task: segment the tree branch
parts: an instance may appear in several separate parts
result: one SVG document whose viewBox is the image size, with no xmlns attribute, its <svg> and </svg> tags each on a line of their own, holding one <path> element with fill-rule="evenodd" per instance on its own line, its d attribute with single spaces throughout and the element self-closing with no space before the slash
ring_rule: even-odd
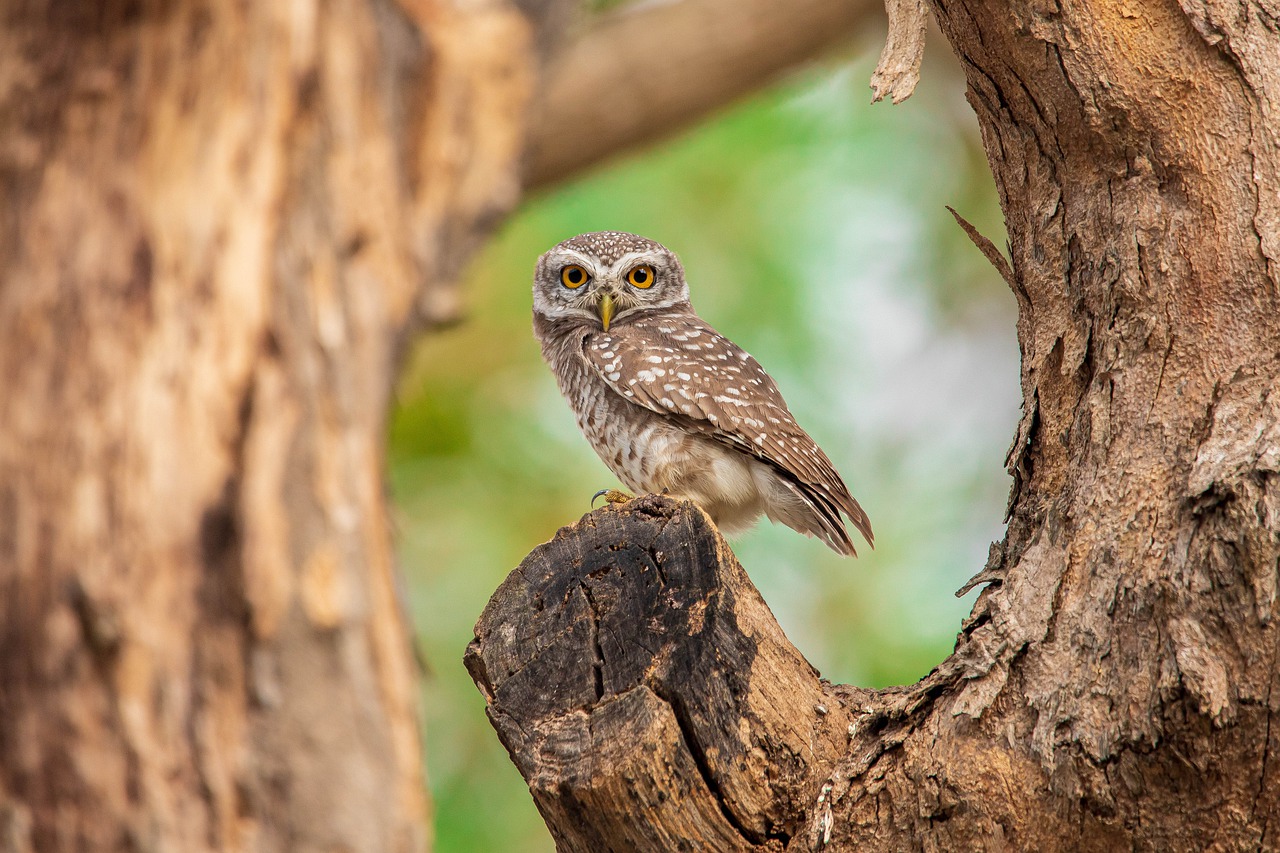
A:
<svg viewBox="0 0 1280 853">
<path fill-rule="evenodd" d="M 604 160 L 671 135 L 718 108 L 774 80 L 781 73 L 817 57 L 835 45 L 849 40 L 873 19 L 881 19 L 881 8 L 875 0 L 794 0 L 785 4 L 772 0 L 685 0 L 673 3 L 637 4 L 603 16 L 550 62 L 539 97 L 532 110 L 525 181 L 529 190 L 564 181 Z"/>
</svg>

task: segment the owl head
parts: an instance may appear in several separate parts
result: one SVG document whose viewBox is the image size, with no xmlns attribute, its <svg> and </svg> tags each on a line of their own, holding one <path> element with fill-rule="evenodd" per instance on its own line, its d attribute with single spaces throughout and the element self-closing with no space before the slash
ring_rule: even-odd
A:
<svg viewBox="0 0 1280 853">
<path fill-rule="evenodd" d="M 623 232 L 606 231 L 581 234 L 557 245 L 539 258 L 533 282 L 533 308 L 535 313 L 553 322 L 574 320 L 597 324 L 606 330 L 612 325 L 623 324 L 645 312 L 689 305 L 689 295 L 683 269 L 675 255 L 660 244 L 640 236 Z"/>
</svg>

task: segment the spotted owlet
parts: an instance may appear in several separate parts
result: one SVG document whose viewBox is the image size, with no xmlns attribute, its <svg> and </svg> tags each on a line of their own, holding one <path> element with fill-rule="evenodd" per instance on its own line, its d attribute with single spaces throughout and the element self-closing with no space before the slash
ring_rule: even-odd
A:
<svg viewBox="0 0 1280 853">
<path fill-rule="evenodd" d="M 674 253 L 652 240 L 619 231 L 583 234 L 555 246 L 538 260 L 533 285 L 534 330 L 545 358 L 576 415 L 579 426 L 601 459 L 629 488 L 637 492 L 664 492 L 696 502 L 728 534 L 747 529 L 763 514 L 806 535 L 816 536 L 840 554 L 856 553 L 841 514 L 871 543 L 871 524 L 826 455 L 794 419 L 774 381 L 750 355 L 705 323 L 693 310 L 682 266 Z"/>
</svg>

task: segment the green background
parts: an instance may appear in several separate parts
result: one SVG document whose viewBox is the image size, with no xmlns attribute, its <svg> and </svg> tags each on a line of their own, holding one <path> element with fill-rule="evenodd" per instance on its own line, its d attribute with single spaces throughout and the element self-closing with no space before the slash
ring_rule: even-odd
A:
<svg viewBox="0 0 1280 853">
<path fill-rule="evenodd" d="M 780 385 L 797 419 L 822 445 L 873 521 L 877 545 L 855 560 L 841 559 L 818 542 L 765 523 L 732 546 L 793 642 L 828 679 L 873 687 L 915 681 L 946 655 L 972 602 L 952 595 L 984 563 L 989 542 L 1000 537 L 1009 483 L 1002 461 L 1015 427 L 1019 401 L 1014 299 L 943 207 L 949 204 L 1002 246 L 1001 215 L 959 75 L 948 57 L 929 55 L 917 94 L 898 107 L 869 104 L 870 49 L 811 68 L 677 139 L 525 203 L 475 261 L 465 280 L 466 322 L 424 336 L 402 380 L 388 444 L 402 563 L 423 658 L 427 759 L 440 853 L 548 851 L 553 847 L 525 787 L 485 719 L 482 700 L 462 668 L 461 657 L 487 597 L 532 548 L 584 514 L 594 491 L 618 484 L 580 436 L 529 331 L 533 262 L 549 246 L 585 230 L 635 231 L 663 242 L 682 257 L 700 315 L 759 359 Z"/>
</svg>

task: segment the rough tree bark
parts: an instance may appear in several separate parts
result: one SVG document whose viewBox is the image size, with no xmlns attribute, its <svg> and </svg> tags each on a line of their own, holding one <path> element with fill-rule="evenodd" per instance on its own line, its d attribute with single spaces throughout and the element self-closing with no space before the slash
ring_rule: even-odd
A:
<svg viewBox="0 0 1280 853">
<path fill-rule="evenodd" d="M 451 312 L 451 278 L 486 226 L 516 201 L 523 136 L 520 120 L 534 70 L 536 31 L 563 4 L 539 3 L 531 16 L 504 2 L 456 4 L 435 0 L 316 3 L 128 2 L 19 1 L 0 12 L 0 737 L 0 850 L 414 850 L 426 845 L 426 814 L 411 646 L 396 595 L 382 479 L 384 422 L 399 346 L 407 330 Z"/>
<path fill-rule="evenodd" d="M 533 554 L 499 590 L 480 622 L 468 659 L 498 729 L 563 850 L 656 849 L 1204 850 L 1280 849 L 1280 763 L 1270 757 L 1277 739 L 1277 595 L 1280 549 L 1280 12 L 1273 2 L 1089 2 L 1016 6 L 984 0 L 935 0 L 935 16 L 962 61 L 1006 218 L 1022 355 L 1023 415 L 1008 461 L 1014 478 L 1007 535 L 973 583 L 985 585 L 950 657 L 917 685 L 879 692 L 825 686 L 783 640 L 727 551 L 692 508 L 648 500 L 590 517 Z"/>
</svg>

